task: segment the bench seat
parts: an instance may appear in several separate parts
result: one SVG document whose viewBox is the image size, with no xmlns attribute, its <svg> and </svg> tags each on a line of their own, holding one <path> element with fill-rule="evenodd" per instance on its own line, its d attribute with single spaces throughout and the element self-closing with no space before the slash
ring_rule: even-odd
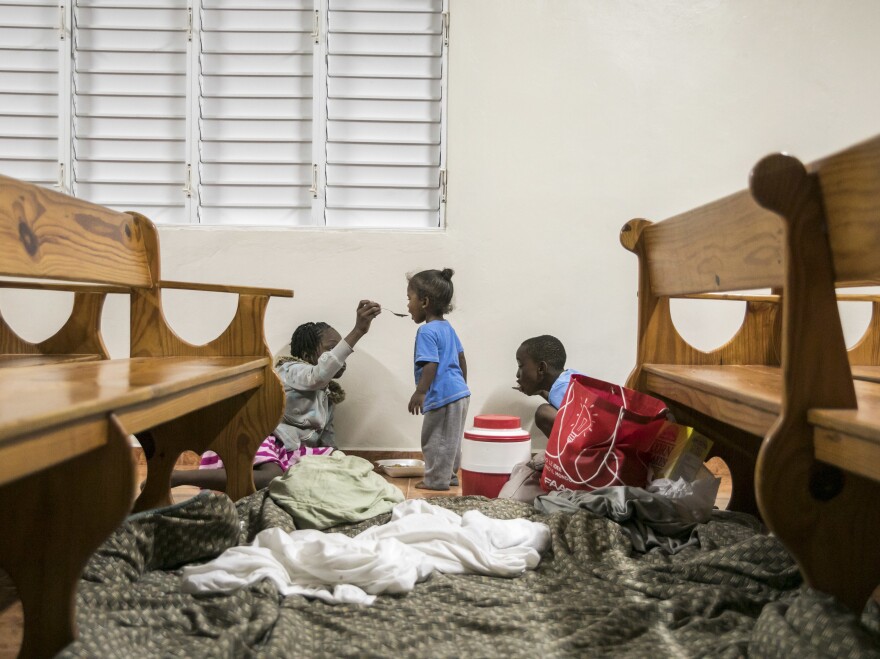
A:
<svg viewBox="0 0 880 659">
<path fill-rule="evenodd" d="M 755 435 L 763 436 L 779 416 L 781 397 L 781 373 L 779 367 L 753 365 L 694 366 L 688 365 L 644 364 L 646 391 L 665 399 L 674 401 Z"/>
<path fill-rule="evenodd" d="M 56 355 L 38 355 L 22 354 L 20 355 L 0 355 L 0 367 L 20 367 L 69 362 L 75 362 L 94 361 L 102 359 L 102 356 L 97 354 L 78 354 Z"/>
<path fill-rule="evenodd" d="M 880 482 L 880 384 L 856 381 L 856 391 L 858 399 L 858 409 L 811 409 L 807 416 L 809 422 L 814 428 L 813 438 L 816 459 L 851 472 Z"/>
<path fill-rule="evenodd" d="M 762 436 L 767 434 L 781 413 L 781 370 L 777 367 L 752 365 L 695 366 L 645 364 L 647 390 L 660 397 L 680 404 L 752 434 Z M 873 479 L 880 480 L 880 367 L 862 366 L 853 368 L 858 409 L 813 409 L 808 412 L 808 420 L 814 427 L 815 456 L 818 460 Z"/>
<path fill-rule="evenodd" d="M 112 413 L 126 432 L 135 433 L 259 387 L 263 382 L 265 369 L 272 361 L 267 357 L 168 357 L 107 360 L 79 363 L 64 363 L 0 370 L 0 485 L 59 463 L 104 444 L 108 432 L 86 432 L 88 425 L 94 430 L 107 423 Z M 71 442 L 80 429 L 81 441 Z M 23 440 L 40 435 L 37 443 Z"/>
<path fill-rule="evenodd" d="M 863 380 L 880 383 L 880 366 L 860 365 L 855 365 L 851 367 L 852 376 L 856 380 Z"/>
</svg>

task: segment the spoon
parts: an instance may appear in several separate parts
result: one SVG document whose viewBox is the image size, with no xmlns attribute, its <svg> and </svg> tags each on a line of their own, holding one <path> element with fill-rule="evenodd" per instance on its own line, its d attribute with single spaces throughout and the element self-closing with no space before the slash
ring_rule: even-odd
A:
<svg viewBox="0 0 880 659">
<path fill-rule="evenodd" d="M 382 307 L 382 310 L 391 313 L 396 316 L 399 317 L 408 317 L 409 314 L 401 313 L 396 312 L 391 310 L 384 307 Z"/>
</svg>

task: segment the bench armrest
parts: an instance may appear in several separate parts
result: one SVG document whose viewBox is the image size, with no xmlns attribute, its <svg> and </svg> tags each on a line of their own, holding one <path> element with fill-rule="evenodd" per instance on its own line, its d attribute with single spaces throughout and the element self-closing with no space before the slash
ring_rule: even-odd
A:
<svg viewBox="0 0 880 659">
<path fill-rule="evenodd" d="M 699 299 L 722 300 L 730 300 L 750 302 L 768 302 L 777 303 L 781 300 L 781 296 L 776 294 L 756 295 L 720 294 L 709 294 L 691 294 L 676 296 L 672 296 L 678 299 Z M 880 302 L 880 293 L 875 294 L 865 293 L 854 294 L 836 293 L 837 301 Z"/>
<path fill-rule="evenodd" d="M 129 294 L 132 289 L 124 286 L 102 285 L 98 284 L 94 285 L 77 283 L 57 282 L 48 283 L 42 282 L 34 282 L 0 279 L 0 288 L 9 288 L 74 292 L 114 294 Z M 218 285 L 188 282 L 180 282 L 163 280 L 158 283 L 159 288 L 207 291 L 212 292 L 222 292 L 249 295 L 263 295 L 271 297 L 285 297 L 292 298 L 294 294 L 293 290 L 257 287 Z"/>
<path fill-rule="evenodd" d="M 782 299 L 780 295 L 773 294 L 757 295 L 725 294 L 691 294 L 676 296 L 672 296 L 678 299 L 698 299 L 739 301 L 750 302 L 764 302 L 777 303 Z"/>
<path fill-rule="evenodd" d="M 157 284 L 159 288 L 191 290 L 228 293 L 233 293 L 243 295 L 249 295 L 292 298 L 294 295 L 294 291 L 289 289 L 280 289 L 256 287 L 237 286 L 219 285 L 162 280 Z"/>
<path fill-rule="evenodd" d="M 54 282 L 50 283 L 7 280 L 0 280 L 0 288 L 8 288 L 42 290 L 60 291 L 80 293 L 123 294 L 129 294 L 131 289 L 123 286 L 82 284 L 78 283 Z"/>
</svg>

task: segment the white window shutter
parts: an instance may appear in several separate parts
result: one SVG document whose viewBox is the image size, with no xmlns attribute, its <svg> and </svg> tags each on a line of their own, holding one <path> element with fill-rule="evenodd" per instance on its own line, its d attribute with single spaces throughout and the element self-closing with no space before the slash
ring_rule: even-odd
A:
<svg viewBox="0 0 880 659">
<path fill-rule="evenodd" d="M 442 224 L 443 126 L 445 39 L 443 0 L 329 0 L 328 21 L 326 128 L 326 224 L 335 227 L 438 227 Z"/>
<path fill-rule="evenodd" d="M 60 184 L 59 153 L 59 52 L 61 20 L 60 8 L 56 2 L 42 0 L 18 1 L 0 0 L 0 173 L 42 185 L 50 186 Z"/>
<path fill-rule="evenodd" d="M 313 224 L 311 209 L 313 200 L 312 130 L 314 35 L 317 22 L 313 0 L 203 0 L 200 17 L 199 80 L 199 153 L 198 164 L 199 222 L 211 224 L 303 226 Z"/>
<path fill-rule="evenodd" d="M 80 197 L 121 210 L 136 210 L 159 222 L 187 222 L 186 114 L 187 92 L 187 49 L 190 14 L 185 0 L 75 0 L 73 16 L 74 57 L 72 83 L 73 113 L 73 193 Z"/>
<path fill-rule="evenodd" d="M 383 228 L 434 228 L 442 225 L 445 206 L 445 120 L 447 0 L 70 0 L 0 0 L 0 173 L 61 188 L 83 198 L 118 209 L 140 211 L 157 222 L 263 226 L 311 226 Z"/>
</svg>

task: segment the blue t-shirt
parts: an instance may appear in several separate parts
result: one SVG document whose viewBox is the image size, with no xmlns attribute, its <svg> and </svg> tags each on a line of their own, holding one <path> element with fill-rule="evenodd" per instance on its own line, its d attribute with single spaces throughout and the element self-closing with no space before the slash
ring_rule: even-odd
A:
<svg viewBox="0 0 880 659">
<path fill-rule="evenodd" d="M 548 398 L 549 403 L 558 409 L 561 405 L 572 375 L 580 375 L 581 373 L 573 369 L 565 369 L 559 376 L 551 387 Z"/>
<path fill-rule="evenodd" d="M 416 336 L 414 353 L 415 371 L 415 379 L 417 386 L 424 368 L 419 364 L 433 362 L 438 364 L 437 372 L 426 394 L 423 411 L 430 411 L 471 395 L 460 367 L 459 354 L 463 352 L 463 347 L 454 329 L 447 320 L 435 320 L 427 323 L 419 328 Z"/>
</svg>

